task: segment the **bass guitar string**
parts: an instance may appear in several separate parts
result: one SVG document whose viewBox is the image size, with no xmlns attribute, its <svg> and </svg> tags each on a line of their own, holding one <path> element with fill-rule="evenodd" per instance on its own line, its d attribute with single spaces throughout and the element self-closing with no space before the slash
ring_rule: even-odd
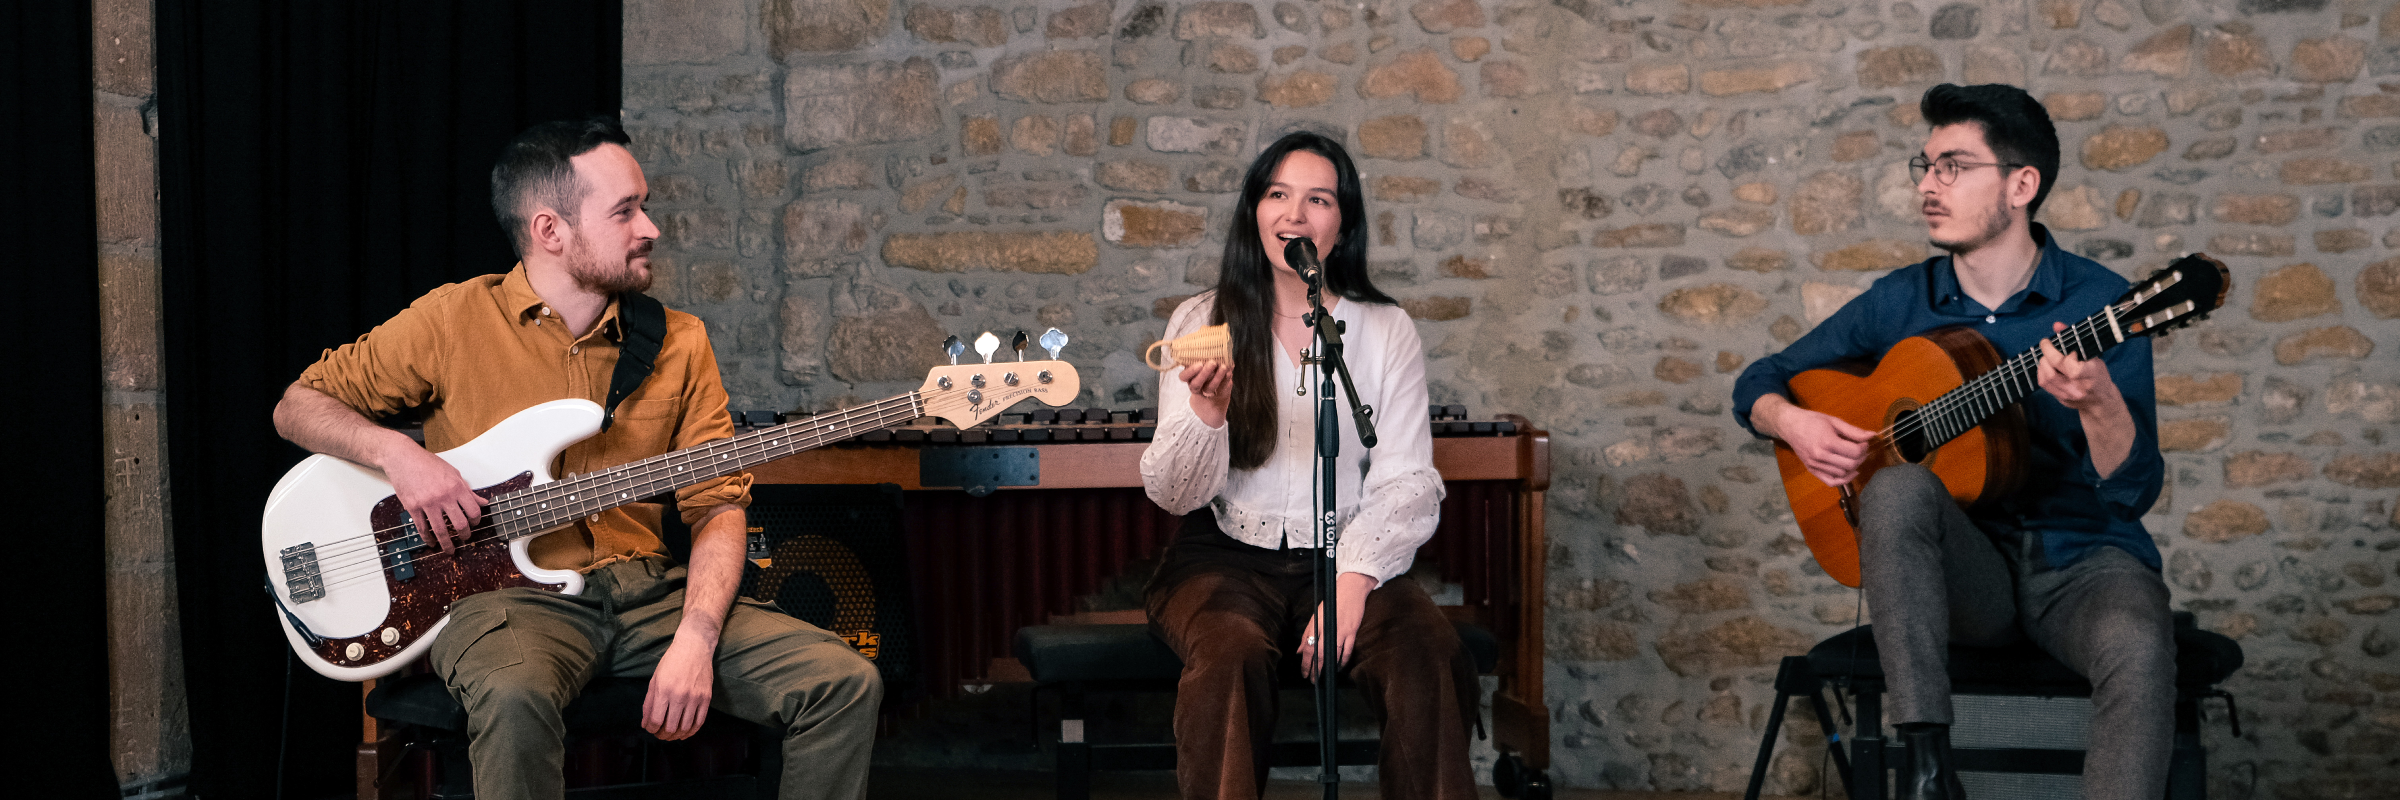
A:
<svg viewBox="0 0 2400 800">
<path fill-rule="evenodd" d="M 533 496 L 546 494 L 602 480 L 619 480 L 624 475 L 659 462 L 660 457 L 626 464 L 613 469 L 595 473 L 597 479 L 585 476 L 552 483 L 495 499 L 483 515 L 486 520 L 498 520 L 489 524 L 479 524 L 469 531 L 469 537 L 458 542 L 454 546 L 475 542 L 474 531 L 492 531 L 499 534 L 502 539 L 515 538 L 509 535 L 512 525 L 520 527 L 536 520 L 514 519 L 502 519 L 499 513 L 516 508 L 518 504 Z M 729 445 L 742 449 L 756 443 L 776 438 L 775 428 L 752 435 L 716 441 L 693 448 L 685 453 L 705 455 Z M 836 423 L 847 423 L 853 418 L 867 415 L 853 411 L 873 410 L 879 415 L 888 414 L 882 407 L 907 398 L 903 395 L 853 410 L 844 410 Z M 377 552 L 373 542 L 366 542 L 369 546 L 362 549 L 370 554 L 365 560 L 335 564 L 322 568 L 319 574 L 328 575 L 337 570 L 363 563 L 378 563 L 386 553 Z M 405 527 L 404 525 L 381 529 L 339 540 L 333 540 L 319 546 L 327 549 L 392 532 Z M 818 418 L 790 424 L 794 426 L 815 425 L 829 429 L 842 428 L 841 424 L 827 425 Z M 404 553 L 439 545 L 421 541 L 419 545 L 390 552 L 390 554 Z M 359 552 L 362 548 L 340 548 L 344 554 Z M 809 434 L 813 436 L 822 436 L 826 434 Z M 568 518 L 575 519 L 589 514 Z"/>
<path fill-rule="evenodd" d="M 684 473 L 659 481 L 657 473 L 701 457 L 742 465 L 747 458 L 782 448 L 792 448 L 786 455 L 853 437 L 858 434 L 916 416 L 914 397 L 903 395 L 841 412 L 829 426 L 824 415 L 781 427 L 818 426 L 823 430 L 803 433 L 773 428 L 746 436 L 720 440 L 678 453 L 644 460 L 495 498 L 483 515 L 488 521 L 543 496 L 557 497 L 564 493 L 580 494 L 589 491 L 591 484 L 640 478 L 636 485 L 644 498 L 666 490 L 648 491 L 651 483 L 671 484 Z M 591 500 L 579 500 L 535 518 L 505 519 L 475 526 L 468 538 L 454 543 L 454 548 L 509 541 L 531 532 L 545 531 L 622 503 L 607 505 L 605 496 Z M 386 552 L 373 546 L 341 548 L 344 555 L 359 554 L 365 557 L 326 566 L 319 573 L 327 588 L 384 572 L 383 557 L 438 548 L 428 537 L 420 537 L 419 544 Z M 401 525 L 326 543 L 327 549 L 398 530 Z M 861 417 L 871 417 L 867 425 L 836 433 Z M 418 563 L 448 556 L 437 552 L 418 556 Z M 731 457 L 717 451 L 731 449 Z M 487 530 L 492 536 L 473 535 Z M 539 529 L 524 530 L 538 523 Z"/>
<path fill-rule="evenodd" d="M 471 536 L 454 544 L 454 548 L 506 543 L 530 533 L 546 531 L 622 503 L 590 508 L 575 514 L 576 506 L 598 506 L 602 501 L 579 501 L 568 509 L 550 513 L 555 523 L 539 522 L 543 518 L 505 520 L 489 525 L 478 525 L 475 530 L 495 534 L 490 536 Z M 377 552 L 377 547 L 347 549 L 344 554 L 363 553 L 365 557 L 322 571 L 322 581 L 328 587 L 377 578 L 388 568 L 383 564 L 384 553 Z M 777 436 L 767 433 L 771 435 L 722 440 L 713 444 L 720 446 L 737 443 L 736 452 L 751 450 L 769 451 L 793 446 L 789 444 L 760 446 Z M 772 456 L 776 458 L 854 436 L 856 431 L 839 435 L 825 433 L 785 438 L 785 443 L 794 438 L 805 439 L 801 447 Z M 438 548 L 437 544 L 422 540 L 419 544 L 395 550 L 390 553 L 409 553 Z M 875 428 L 912 417 L 914 412 L 908 415 L 884 414 L 881 419 L 871 421 Z M 417 563 L 423 563 L 448 557 L 446 553 L 430 552 L 417 557 Z M 622 474 L 613 471 L 605 474 L 622 479 Z M 658 493 L 646 491 L 639 497 L 648 497 Z M 653 464 L 649 471 L 655 471 L 659 465 Z M 623 466 L 634 467 L 643 462 Z M 556 484 L 546 484 L 544 490 Z"/>
</svg>

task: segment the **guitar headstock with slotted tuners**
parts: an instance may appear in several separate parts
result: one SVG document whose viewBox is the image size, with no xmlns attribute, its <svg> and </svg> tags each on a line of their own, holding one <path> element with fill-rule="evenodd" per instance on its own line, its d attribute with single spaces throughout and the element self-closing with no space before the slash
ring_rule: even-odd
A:
<svg viewBox="0 0 2400 800">
<path fill-rule="evenodd" d="M 2231 287 L 2230 272 L 2224 264 L 2204 254 L 2195 253 L 2179 259 L 2137 284 L 2118 299 L 2113 308 L 2117 322 L 2123 329 L 2122 338 L 2163 332 L 2198 321 L 2221 306 Z"/>
<path fill-rule="evenodd" d="M 1040 345 L 1049 351 L 1050 360 L 1024 361 L 1022 344 L 1014 347 L 1018 360 L 993 362 L 992 356 L 1000 347 L 999 338 L 988 332 L 979 337 L 976 347 L 983 363 L 957 364 L 965 348 L 953 336 L 947 349 L 952 363 L 932 369 L 918 393 L 926 416 L 937 417 L 961 429 L 973 427 L 1007 410 L 1020 401 L 1031 397 L 1051 406 L 1064 406 L 1074 402 L 1080 393 L 1080 378 L 1074 366 L 1056 358 L 1069 337 L 1053 328 L 1040 338 Z M 1023 332 L 1018 333 L 1017 342 L 1025 341 Z"/>
</svg>

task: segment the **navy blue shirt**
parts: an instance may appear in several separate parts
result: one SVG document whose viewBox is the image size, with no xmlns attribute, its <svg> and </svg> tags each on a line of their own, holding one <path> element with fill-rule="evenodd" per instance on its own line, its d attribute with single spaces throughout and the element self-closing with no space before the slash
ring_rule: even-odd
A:
<svg viewBox="0 0 2400 800">
<path fill-rule="evenodd" d="M 2052 321 L 2074 324 L 2116 300 L 2131 284 L 2094 261 L 2060 250 L 2043 226 L 2031 227 L 2041 253 L 2029 285 L 1995 309 L 1987 309 L 1962 291 L 1950 256 L 1941 256 L 1891 272 L 1783 351 L 1755 361 L 1735 384 L 1733 412 L 1738 422 L 1756 434 L 1749 415 L 1758 398 L 1768 393 L 1785 394 L 1788 380 L 1799 372 L 1846 360 L 1876 360 L 1902 339 L 1944 326 L 1964 326 L 1986 337 L 2006 360 L 2034 347 L 2052 333 Z M 2147 341 L 2135 340 L 2109 350 L 2102 357 L 2135 422 L 2135 438 L 2126 460 L 2104 480 L 2094 467 L 2078 413 L 2038 389 L 2022 400 L 2032 450 L 2026 487 L 2015 496 L 1971 513 L 1982 527 L 2040 532 L 2049 569 L 2065 568 L 2103 545 L 2120 548 L 2158 570 L 2162 560 L 2141 519 L 2160 494 L 2165 467 L 2158 448 L 2152 351 Z"/>
</svg>

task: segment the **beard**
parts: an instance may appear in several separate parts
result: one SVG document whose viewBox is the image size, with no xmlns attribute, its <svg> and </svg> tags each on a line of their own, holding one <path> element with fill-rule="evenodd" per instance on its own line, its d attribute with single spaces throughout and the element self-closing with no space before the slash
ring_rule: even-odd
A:
<svg viewBox="0 0 2400 800">
<path fill-rule="evenodd" d="M 2001 195 L 1976 219 L 1974 229 L 1964 236 L 1947 240 L 1929 236 L 1929 243 L 1935 247 L 1955 255 L 1970 253 L 1994 241 L 2008 229 L 2010 220 L 2005 196 Z M 1966 221 L 1954 213 L 1951 218 L 1955 221 Z"/>
<path fill-rule="evenodd" d="M 652 285 L 653 277 L 647 267 L 638 267 L 630 263 L 636 258 L 648 257 L 653 245 L 646 240 L 636 249 L 614 259 L 602 257 L 578 229 L 566 258 L 568 275 L 585 288 L 608 294 L 645 291 Z"/>
</svg>

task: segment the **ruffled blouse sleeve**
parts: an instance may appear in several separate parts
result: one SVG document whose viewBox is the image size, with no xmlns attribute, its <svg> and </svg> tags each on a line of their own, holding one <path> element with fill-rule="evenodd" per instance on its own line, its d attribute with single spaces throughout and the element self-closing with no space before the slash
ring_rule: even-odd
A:
<svg viewBox="0 0 2400 800">
<path fill-rule="evenodd" d="M 1229 470 L 1229 428 L 1225 425 L 1210 427 L 1191 408 L 1189 386 L 1181 378 L 1181 367 L 1160 373 L 1159 402 L 1160 417 L 1151 443 L 1145 450 L 1140 463 L 1144 487 L 1151 500 L 1170 513 L 1182 515 L 1202 507 L 1224 490 Z M 1213 306 L 1213 292 L 1206 292 L 1185 301 L 1172 316 L 1164 337 L 1171 340 L 1205 326 Z"/>
<path fill-rule="evenodd" d="M 1445 489 L 1440 475 L 1433 465 L 1425 365 L 1421 342 L 1412 320 L 1398 308 L 1380 307 L 1375 330 L 1374 349 L 1362 354 L 1376 358 L 1382 375 L 1378 396 L 1366 398 L 1375 408 L 1374 422 L 1379 441 L 1364 473 L 1358 513 L 1346 525 L 1336 546 L 1337 571 L 1362 573 L 1383 582 L 1409 571 L 1418 548 L 1431 538 L 1438 525 Z"/>
</svg>

